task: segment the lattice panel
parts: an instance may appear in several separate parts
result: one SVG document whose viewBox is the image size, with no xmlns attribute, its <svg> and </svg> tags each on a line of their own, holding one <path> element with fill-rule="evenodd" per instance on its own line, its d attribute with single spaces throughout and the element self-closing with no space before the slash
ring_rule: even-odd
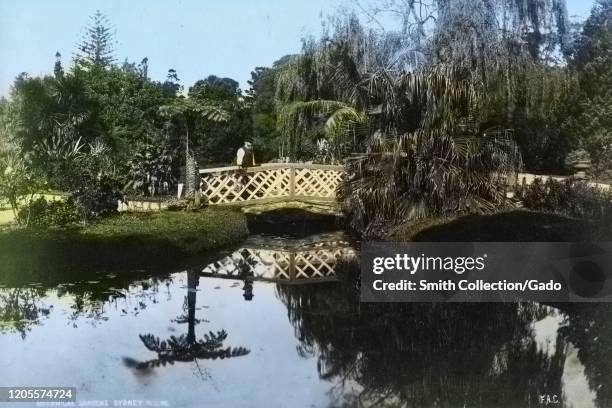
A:
<svg viewBox="0 0 612 408">
<path fill-rule="evenodd" d="M 336 277 L 334 267 L 340 259 L 354 256 L 354 250 L 349 247 L 332 249 L 322 249 L 301 251 L 243 248 L 226 257 L 203 268 L 202 274 L 221 277 L 241 279 L 245 276 L 250 276 L 255 279 L 273 281 L 313 280 Z"/>
<path fill-rule="evenodd" d="M 284 167 L 265 168 L 267 167 L 251 168 L 247 172 L 238 170 L 235 168 L 218 168 L 210 171 L 202 170 L 202 181 L 203 185 L 202 192 L 210 204 L 219 204 L 252 201 L 264 199 L 283 198 L 291 199 L 295 197 L 308 197 L 316 199 L 331 199 L 335 198 L 337 187 L 343 176 L 343 170 L 337 166 L 324 166 L 306 165 L 302 166 L 290 164 Z"/>
<path fill-rule="evenodd" d="M 289 271 L 291 260 L 290 254 L 287 252 L 268 250 L 261 250 L 249 250 L 253 255 L 254 258 L 259 260 L 262 265 L 264 270 L 260 272 L 254 269 L 253 273 L 256 277 L 257 275 L 275 280 L 285 280 L 290 279 Z"/>
<path fill-rule="evenodd" d="M 296 169 L 294 190 L 296 196 L 303 196 L 317 198 L 334 198 L 336 195 L 336 189 L 342 178 L 343 173 L 339 171 L 322 169 L 311 169 L 306 168 L 302 169 Z"/>
<path fill-rule="evenodd" d="M 289 252 L 246 248 L 243 248 L 230 255 L 203 268 L 201 272 L 215 276 L 240 278 L 242 276 L 251 276 L 258 279 L 271 280 L 288 280 L 290 277 L 289 273 L 291 260 Z"/>
<path fill-rule="evenodd" d="M 290 169 L 282 168 L 284 169 L 276 169 L 264 170 L 251 173 L 225 172 L 208 174 L 202 177 L 203 183 L 203 194 L 211 204 L 219 204 L 289 196 L 290 192 Z"/>
<path fill-rule="evenodd" d="M 349 248 L 339 248 L 334 250 L 324 250 L 297 252 L 295 258 L 295 279 L 311 279 L 335 277 L 335 271 L 334 267 L 339 260 L 355 253 Z"/>
</svg>

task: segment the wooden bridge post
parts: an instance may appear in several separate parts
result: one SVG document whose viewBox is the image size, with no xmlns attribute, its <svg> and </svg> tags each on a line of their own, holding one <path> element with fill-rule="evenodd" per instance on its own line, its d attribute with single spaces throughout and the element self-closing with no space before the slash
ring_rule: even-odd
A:
<svg viewBox="0 0 612 408">
<path fill-rule="evenodd" d="M 296 276 L 296 262 L 295 260 L 296 256 L 295 252 L 291 251 L 289 254 L 289 281 L 294 281 Z"/>
<path fill-rule="evenodd" d="M 295 196 L 295 184 L 296 168 L 293 166 L 291 166 L 290 169 L 290 187 L 290 197 L 292 200 Z"/>
</svg>

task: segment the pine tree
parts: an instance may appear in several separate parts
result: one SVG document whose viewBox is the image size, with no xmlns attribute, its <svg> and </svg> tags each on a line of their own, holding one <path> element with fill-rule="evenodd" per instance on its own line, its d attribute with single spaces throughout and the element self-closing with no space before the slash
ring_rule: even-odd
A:
<svg viewBox="0 0 612 408">
<path fill-rule="evenodd" d="M 95 67 L 102 68 L 106 68 L 110 66 L 116 61 L 114 57 L 115 37 L 115 32 L 111 27 L 108 18 L 98 10 L 95 14 L 90 17 L 90 23 L 86 28 L 81 43 L 77 46 L 78 52 L 75 58 L 76 65 L 89 69 Z"/>
</svg>

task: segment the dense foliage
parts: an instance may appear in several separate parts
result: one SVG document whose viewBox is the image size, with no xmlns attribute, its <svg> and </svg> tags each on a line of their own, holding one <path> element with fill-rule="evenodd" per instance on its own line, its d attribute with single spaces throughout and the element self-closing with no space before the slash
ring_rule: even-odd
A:
<svg viewBox="0 0 612 408">
<path fill-rule="evenodd" d="M 349 176 L 341 191 L 346 213 L 352 226 L 363 233 L 378 234 L 390 226 L 425 218 L 477 212 L 493 212 L 508 206 L 503 190 L 504 179 L 521 167 L 534 172 L 568 172 L 567 155 L 582 148 L 592 155 L 596 170 L 603 166 L 602 153 L 610 140 L 606 115 L 590 123 L 600 127 L 604 143 L 594 144 L 592 131 L 585 132 L 579 125 L 582 116 L 598 114 L 605 104 L 601 96 L 589 107 L 577 101 L 582 97 L 594 101 L 582 77 L 599 65 L 598 78 L 591 76 L 589 86 L 601 94 L 608 95 L 610 87 L 601 87 L 606 62 L 611 54 L 604 37 L 610 20 L 606 16 L 610 1 L 601 2 L 581 32 L 569 23 L 563 1 L 443 1 L 405 2 L 392 0 L 366 9 L 374 28 L 364 25 L 358 16 L 350 13 L 330 21 L 321 38 L 305 40 L 303 52 L 281 68 L 277 82 L 279 122 L 287 141 L 290 157 L 345 159 Z M 400 20 L 397 30 L 378 29 L 379 17 L 385 13 Z"/>
<path fill-rule="evenodd" d="M 517 191 L 518 196 L 526 207 L 537 211 L 550 212 L 586 220 L 595 221 L 605 230 L 612 225 L 612 192 L 588 184 L 579 180 L 573 180 L 557 181 L 550 179 L 545 182 L 537 180 L 531 185 L 524 187 Z"/>
<path fill-rule="evenodd" d="M 601 179 L 611 180 L 612 158 L 612 72 L 610 68 L 612 64 L 612 0 L 600 0 L 590 16 L 584 24 L 584 28 L 576 44 L 574 53 L 570 61 L 570 67 L 578 83 L 576 94 L 572 102 L 573 108 L 567 121 L 567 125 L 589 153 L 593 160 L 595 175 Z"/>
<path fill-rule="evenodd" d="M 118 65 L 114 52 L 114 32 L 105 16 L 98 12 L 93 17 L 78 48 L 73 65 L 67 68 L 62 65 L 61 55 L 57 52 L 52 74 L 41 77 L 31 77 L 25 73 L 18 76 L 12 86 L 9 99 L 2 99 L 0 106 L 0 151 L 3 175 L 2 198 L 11 202 L 16 214 L 23 205 L 25 214 L 30 207 L 24 196 L 50 188 L 69 193 L 79 220 L 89 220 L 116 209 L 118 199 L 125 195 L 174 195 L 178 182 L 183 178 L 186 158 L 194 156 L 199 164 L 230 162 L 236 149 L 250 136 L 250 118 L 236 81 L 228 78 L 208 77 L 192 86 L 187 96 L 181 94 L 182 86 L 175 70 L 169 69 L 166 81 L 160 82 L 148 78 L 148 59 L 144 58 L 139 65 L 126 61 Z"/>
<path fill-rule="evenodd" d="M 270 67 L 254 67 L 246 91 L 233 79 L 211 74 L 185 87 L 172 67 L 163 82 L 149 78 L 149 60 L 116 62 L 114 28 L 101 12 L 93 15 L 77 48 L 74 62 L 64 68 L 59 52 L 48 76 L 32 77 L 25 73 L 16 78 L 8 100 L 0 100 L 0 153 L 5 164 L 11 154 L 22 160 L 20 196 L 43 185 L 70 193 L 82 220 L 106 213 L 124 195 L 174 195 L 179 182 L 187 183 L 186 192 L 194 192 L 194 167 L 230 164 L 245 141 L 254 142 L 256 162 L 272 160 L 311 160 L 324 163 L 345 163 L 349 176 L 340 193 L 350 222 L 356 229 L 373 233 L 388 225 L 457 213 L 491 212 L 508 206 L 500 186 L 509 174 L 522 167 L 531 172 L 566 173 L 574 151 L 586 151 L 592 160 L 594 176 L 607 179 L 612 159 L 611 110 L 612 0 L 600 0 L 584 24 L 569 21 L 563 0 L 435 0 L 411 1 L 391 0 L 361 5 L 361 14 L 345 10 L 325 21 L 320 38 L 304 38 L 302 53 L 283 56 Z"/>
</svg>

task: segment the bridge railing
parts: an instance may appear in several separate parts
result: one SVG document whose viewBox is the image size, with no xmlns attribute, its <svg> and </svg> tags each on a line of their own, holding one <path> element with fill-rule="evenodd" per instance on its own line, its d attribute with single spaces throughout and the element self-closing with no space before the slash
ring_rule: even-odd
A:
<svg viewBox="0 0 612 408">
<path fill-rule="evenodd" d="M 202 182 L 202 195 L 212 204 L 249 203 L 283 201 L 326 201 L 333 202 L 336 198 L 336 190 L 344 174 L 343 166 L 299 163 L 268 163 L 244 169 L 238 166 L 232 166 L 202 169 L 199 170 Z M 537 178 L 544 182 L 550 179 L 561 181 L 567 177 L 524 173 L 518 173 L 508 181 L 509 196 L 513 195 L 513 190 L 518 186 L 531 185 Z M 610 189 L 611 185 L 589 182 L 589 185 L 602 189 Z"/>
<path fill-rule="evenodd" d="M 289 200 L 335 201 L 337 187 L 343 176 L 344 171 L 342 166 L 296 163 L 271 163 L 258 166 L 244 168 L 233 166 L 203 169 L 199 169 L 202 185 L 202 195 L 212 204 L 219 204 L 249 202 L 259 202 Z"/>
</svg>

